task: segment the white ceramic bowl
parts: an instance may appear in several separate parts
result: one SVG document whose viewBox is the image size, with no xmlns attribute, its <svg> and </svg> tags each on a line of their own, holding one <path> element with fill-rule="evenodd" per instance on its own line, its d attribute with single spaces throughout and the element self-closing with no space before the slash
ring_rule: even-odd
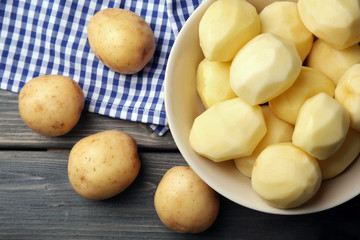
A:
<svg viewBox="0 0 360 240">
<path fill-rule="evenodd" d="M 250 179 L 241 174 L 236 168 L 232 161 L 217 163 L 200 156 L 192 150 L 188 139 L 190 130 L 195 117 L 199 115 L 204 109 L 196 91 L 196 71 L 198 63 L 204 58 L 199 44 L 198 33 L 198 25 L 203 13 L 214 0 L 207 0 L 200 5 L 190 17 L 185 24 L 176 39 L 169 57 L 165 78 L 165 104 L 169 126 L 175 142 L 184 158 L 196 173 L 210 186 L 216 191 L 225 197 L 245 207 L 259 211 L 268 213 L 290 215 L 311 213 L 325 210 L 336 206 L 343 203 L 360 194 L 360 160 L 355 161 L 344 173 L 331 180 L 324 181 L 319 192 L 315 197 L 305 204 L 297 208 L 285 210 L 271 207 L 261 199 L 257 195 L 252 189 Z M 272 0 L 249 0 L 259 11 Z"/>
</svg>

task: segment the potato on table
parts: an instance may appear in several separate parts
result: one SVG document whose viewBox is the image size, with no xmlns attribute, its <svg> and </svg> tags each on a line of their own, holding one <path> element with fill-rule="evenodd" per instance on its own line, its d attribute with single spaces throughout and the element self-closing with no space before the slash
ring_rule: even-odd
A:
<svg viewBox="0 0 360 240">
<path fill-rule="evenodd" d="M 188 166 L 175 166 L 166 172 L 166 173 L 161 180 L 156 190 L 154 198 L 154 203 L 156 211 L 161 221 L 168 227 L 176 232 L 185 233 L 197 233 L 205 231 L 213 224 L 217 217 L 219 210 L 219 198 L 218 193 L 211 188 Z"/>
<path fill-rule="evenodd" d="M 110 9 L 104 9 L 96 13 L 90 20 L 87 29 L 88 39 L 91 48 L 98 59 L 111 69 L 117 72 L 125 74 L 133 74 L 138 72 L 143 69 L 153 56 L 155 49 L 155 38 L 152 30 L 145 20 L 135 13 L 124 9 L 108 8 Z"/>
<path fill-rule="evenodd" d="M 123 191 L 134 181 L 137 176 L 141 166 L 137 150 L 137 145 L 133 138 L 129 135 L 120 131 L 110 130 L 91 135 L 82 139 L 75 144 L 70 153 L 68 163 L 68 174 L 69 180 L 74 190 L 83 197 L 92 200 L 103 200 L 115 196 Z"/>
<path fill-rule="evenodd" d="M 72 79 L 68 77 L 59 75 L 44 75 L 35 78 L 26 83 L 20 92 L 18 106 L 19 104 L 19 112 L 22 119 L 27 126 L 36 132 L 48 136 L 59 136 L 67 133 L 76 125 L 80 118 L 84 104 L 84 95 L 79 85 Z"/>
</svg>

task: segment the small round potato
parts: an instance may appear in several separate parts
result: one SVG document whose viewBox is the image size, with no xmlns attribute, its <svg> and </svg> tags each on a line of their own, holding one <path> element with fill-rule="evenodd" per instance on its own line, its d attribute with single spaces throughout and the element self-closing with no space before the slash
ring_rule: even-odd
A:
<svg viewBox="0 0 360 240">
<path fill-rule="evenodd" d="M 103 200 L 115 196 L 127 188 L 136 178 L 140 169 L 141 164 L 138 156 L 136 143 L 131 136 L 121 131 L 112 130 L 106 131 L 91 135 L 82 139 L 75 144 L 70 153 L 68 164 L 68 176 L 73 189 L 80 195 L 85 198 L 92 200 Z"/>
<path fill-rule="evenodd" d="M 87 30 L 88 38 L 90 46 L 97 58 L 111 69 L 122 74 L 133 74 L 138 72 L 144 68 L 147 63 L 151 60 L 155 50 L 155 38 L 152 30 L 145 20 L 135 13 L 128 10 L 122 9 L 108 8 L 98 12 L 90 19 Z"/>
<path fill-rule="evenodd" d="M 189 166 L 175 166 L 166 172 L 159 184 L 156 191 L 154 199 L 155 208 L 158 215 L 163 224 L 176 232 L 185 233 L 198 233 L 204 231 L 210 227 L 215 221 L 219 211 L 219 195 L 203 181 L 198 176 Z"/>
<path fill-rule="evenodd" d="M 84 95 L 79 85 L 73 80 L 71 78 L 59 75 L 44 75 L 35 78 L 26 83 L 20 92 L 19 97 L 19 112 L 22 119 L 27 126 L 36 132 L 48 136 L 59 136 L 67 133 L 78 123 L 84 104 Z"/>
</svg>

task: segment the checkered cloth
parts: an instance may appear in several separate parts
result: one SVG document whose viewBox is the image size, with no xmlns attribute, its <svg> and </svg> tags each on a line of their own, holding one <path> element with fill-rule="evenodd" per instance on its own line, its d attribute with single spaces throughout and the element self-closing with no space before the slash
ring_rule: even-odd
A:
<svg viewBox="0 0 360 240">
<path fill-rule="evenodd" d="M 37 76 L 49 74 L 65 75 L 77 81 L 85 94 L 85 105 L 84 110 L 116 118 L 146 123 L 159 135 L 163 135 L 168 129 L 164 104 L 163 84 L 167 60 L 175 38 L 188 17 L 200 3 L 202 0 L 161 0 L 153 1 L 141 0 L 137 1 L 129 0 L 123 1 L 103 0 L 79 0 L 75 1 L 63 0 L 40 0 L 36 1 L 16 0 L 0 1 L 0 88 L 18 93 L 26 82 Z M 111 70 L 102 64 L 95 56 L 91 50 L 87 38 L 87 24 L 91 17 L 98 11 L 107 8 L 119 8 L 131 10 L 144 18 L 149 24 L 154 33 L 157 45 L 153 60 L 140 72 L 133 75 L 122 75 Z"/>
</svg>

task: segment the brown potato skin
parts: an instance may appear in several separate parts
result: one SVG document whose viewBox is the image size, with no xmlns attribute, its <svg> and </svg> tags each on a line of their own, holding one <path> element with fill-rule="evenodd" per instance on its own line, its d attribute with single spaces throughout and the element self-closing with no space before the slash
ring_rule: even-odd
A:
<svg viewBox="0 0 360 240">
<path fill-rule="evenodd" d="M 67 133 L 76 125 L 80 118 L 84 105 L 84 95 L 79 85 L 72 79 L 68 77 L 59 75 L 44 75 L 35 78 L 26 83 L 19 93 L 18 103 L 20 116 L 26 125 L 37 133 L 47 136 L 59 136 Z"/>
<path fill-rule="evenodd" d="M 97 133 L 84 138 L 76 143 L 70 152 L 68 164 L 68 174 L 69 180 L 74 190 L 81 196 L 87 199 L 94 200 L 103 200 L 114 196 L 125 190 L 136 178 L 140 169 L 141 165 L 137 150 L 137 145 L 134 139 L 126 133 L 115 130 L 110 130 Z"/>
<path fill-rule="evenodd" d="M 155 38 L 152 30 L 143 18 L 133 12 L 124 9 L 108 8 L 97 12 L 90 20 L 88 24 L 87 31 L 89 43 L 91 48 L 98 59 L 111 69 L 122 74 L 133 74 L 142 70 L 151 59 L 155 50 Z"/>
<path fill-rule="evenodd" d="M 184 233 L 199 233 L 205 231 L 213 224 L 217 217 L 219 210 L 219 195 L 211 188 L 188 166 L 175 166 L 166 172 L 159 184 L 156 191 L 154 199 L 154 203 L 156 211 L 161 221 L 169 228 L 177 232 Z"/>
</svg>

